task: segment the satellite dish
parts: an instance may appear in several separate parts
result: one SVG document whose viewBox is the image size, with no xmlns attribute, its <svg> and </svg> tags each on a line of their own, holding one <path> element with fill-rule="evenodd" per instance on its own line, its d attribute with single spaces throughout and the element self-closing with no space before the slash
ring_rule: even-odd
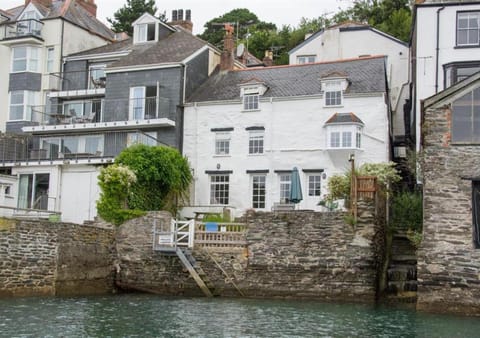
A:
<svg viewBox="0 0 480 338">
<path fill-rule="evenodd" d="M 245 47 L 243 43 L 242 43 L 238 45 L 237 48 L 237 57 L 242 57 L 245 49 Z"/>
</svg>

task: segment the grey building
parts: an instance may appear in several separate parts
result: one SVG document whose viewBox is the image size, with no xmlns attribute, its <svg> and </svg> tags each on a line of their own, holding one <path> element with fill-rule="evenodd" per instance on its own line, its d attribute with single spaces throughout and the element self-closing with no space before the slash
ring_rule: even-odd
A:
<svg viewBox="0 0 480 338">
<path fill-rule="evenodd" d="M 67 56 L 60 75 L 61 89 L 48 94 L 48 101 L 45 105 L 35 107 L 30 122 L 21 128 L 22 132 L 32 137 L 23 146 L 28 148 L 21 153 L 22 157 L 11 159 L 13 175 L 19 175 L 27 171 L 38 177 L 48 194 L 42 209 L 61 213 L 63 221 L 80 223 L 96 216 L 96 200 L 99 194 L 97 176 L 102 165 L 112 163 L 116 155 L 128 146 L 138 143 L 150 145 L 166 145 L 182 149 L 183 104 L 186 98 L 205 81 L 220 61 L 220 53 L 206 42 L 191 34 L 191 22 L 182 18 L 178 20 L 179 25 L 164 23 L 146 12 L 133 23 L 134 33 L 132 38 Z"/>
</svg>

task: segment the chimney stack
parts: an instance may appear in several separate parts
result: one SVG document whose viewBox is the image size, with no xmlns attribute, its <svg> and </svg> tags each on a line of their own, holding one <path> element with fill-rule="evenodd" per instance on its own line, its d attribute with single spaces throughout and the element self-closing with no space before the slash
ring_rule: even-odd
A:
<svg viewBox="0 0 480 338">
<path fill-rule="evenodd" d="M 172 10 L 172 18 L 171 22 L 168 23 L 173 26 L 176 25 L 183 27 L 186 31 L 192 32 L 193 30 L 193 24 L 191 20 L 191 10 L 187 9 L 186 11 L 185 9 L 185 20 L 184 17 L 184 13 L 183 9 L 180 9 L 176 10 Z"/>
<path fill-rule="evenodd" d="M 52 4 L 52 0 L 36 0 L 36 2 L 48 8 L 50 8 L 51 4 Z M 31 1 L 32 0 L 25 0 L 25 6 L 27 6 Z"/>
<path fill-rule="evenodd" d="M 95 0 L 77 0 L 77 3 L 81 6 L 88 12 L 95 17 L 96 17 L 97 13 L 97 5 L 95 4 Z"/>
<path fill-rule="evenodd" d="M 229 24 L 225 24 L 225 31 L 226 31 L 224 39 L 224 49 L 221 55 L 220 68 L 221 71 L 228 71 L 234 69 L 234 42 L 233 37 L 234 27 Z"/>
<path fill-rule="evenodd" d="M 266 50 L 268 51 L 265 51 L 265 56 L 262 61 L 263 61 L 264 66 L 269 67 L 273 65 L 273 53 L 274 52 Z"/>
</svg>

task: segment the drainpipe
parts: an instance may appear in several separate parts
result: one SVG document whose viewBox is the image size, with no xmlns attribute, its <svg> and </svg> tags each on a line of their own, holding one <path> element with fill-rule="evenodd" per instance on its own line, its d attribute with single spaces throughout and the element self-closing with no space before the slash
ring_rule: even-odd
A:
<svg viewBox="0 0 480 338">
<path fill-rule="evenodd" d="M 439 59 L 439 33 L 440 25 L 439 27 L 440 21 L 440 13 L 445 7 L 443 6 L 438 9 L 437 10 L 437 17 L 436 36 L 436 61 L 435 80 L 435 94 L 438 93 L 438 81 L 439 73 L 438 75 Z"/>
</svg>

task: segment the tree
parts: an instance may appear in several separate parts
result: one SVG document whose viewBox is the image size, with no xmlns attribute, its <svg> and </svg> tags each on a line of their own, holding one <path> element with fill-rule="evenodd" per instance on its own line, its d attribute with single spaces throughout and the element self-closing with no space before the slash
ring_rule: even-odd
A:
<svg viewBox="0 0 480 338">
<path fill-rule="evenodd" d="M 132 23 L 137 19 L 143 14 L 147 12 L 154 16 L 157 11 L 157 8 L 155 4 L 155 0 L 126 0 L 127 2 L 123 7 L 117 10 L 114 14 L 114 19 L 108 18 L 107 17 L 107 21 L 112 25 L 112 30 L 118 33 L 123 32 L 127 32 L 130 36 L 133 34 L 133 30 Z M 166 22 L 165 13 L 159 15 L 159 19 Z"/>
<path fill-rule="evenodd" d="M 411 22 L 411 8 L 409 0 L 355 0 L 353 6 L 347 9 L 338 12 L 332 17 L 332 22 L 337 23 L 341 23 L 348 20 L 359 22 L 367 23 L 371 26 L 389 34 L 403 41 L 408 41 L 410 36 Z"/>
<path fill-rule="evenodd" d="M 135 172 L 137 179 L 136 183 L 132 185 L 132 192 L 128 197 L 128 204 L 129 208 L 143 210 L 168 210 L 175 214 L 178 200 L 184 198 L 189 188 L 192 177 L 188 161 L 174 148 L 159 146 L 148 146 L 140 144 L 125 148 L 117 157 L 115 163 L 127 166 Z"/>
<path fill-rule="evenodd" d="M 263 36 L 268 34 L 271 31 L 276 32 L 276 24 L 260 21 L 257 15 L 244 8 L 239 8 L 224 14 L 209 21 L 205 25 L 205 30 L 199 37 L 222 49 L 222 42 L 225 34 L 223 28 L 225 23 L 230 23 L 235 28 L 235 36 L 238 37 L 237 44 L 242 43 L 246 43 L 247 34 L 248 34 L 249 44 L 249 51 L 259 58 L 263 57 L 264 50 L 258 50 L 254 48 L 250 48 L 250 41 L 258 31 Z"/>
</svg>

